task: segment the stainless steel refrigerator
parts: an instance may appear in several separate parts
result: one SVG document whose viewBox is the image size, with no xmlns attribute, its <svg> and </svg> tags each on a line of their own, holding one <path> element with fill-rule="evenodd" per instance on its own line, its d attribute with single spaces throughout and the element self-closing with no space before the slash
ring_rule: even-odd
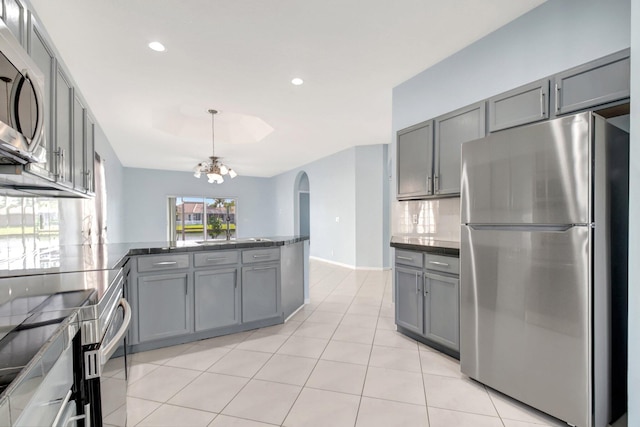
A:
<svg viewBox="0 0 640 427">
<path fill-rule="evenodd" d="M 499 132 L 462 145 L 460 344 L 461 368 L 463 373 L 495 389 L 566 422 L 581 427 L 603 427 L 626 411 L 626 356 L 628 204 L 628 163 L 629 135 L 595 114 L 587 112 Z"/>
</svg>

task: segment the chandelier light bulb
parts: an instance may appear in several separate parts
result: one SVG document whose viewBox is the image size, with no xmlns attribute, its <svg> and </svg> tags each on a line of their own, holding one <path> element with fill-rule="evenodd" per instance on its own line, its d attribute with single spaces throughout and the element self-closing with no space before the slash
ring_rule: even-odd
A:
<svg viewBox="0 0 640 427">
<path fill-rule="evenodd" d="M 223 164 L 221 165 L 220 166 L 220 172 L 222 175 L 226 175 L 228 172 L 228 168 Z"/>
<path fill-rule="evenodd" d="M 228 174 L 229 172 L 229 175 L 232 179 L 236 177 L 237 175 L 237 174 L 233 169 L 229 169 Z"/>
</svg>

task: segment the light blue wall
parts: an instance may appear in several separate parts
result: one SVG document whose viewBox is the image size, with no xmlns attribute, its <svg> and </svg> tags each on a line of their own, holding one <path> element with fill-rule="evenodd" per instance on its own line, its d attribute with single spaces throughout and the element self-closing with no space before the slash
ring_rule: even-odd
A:
<svg viewBox="0 0 640 427">
<path fill-rule="evenodd" d="M 238 237 L 250 237 L 271 236 L 277 233 L 275 218 L 275 197 L 272 179 L 239 176 L 234 179 L 225 179 L 224 184 L 209 184 L 204 176 L 197 180 L 192 173 L 134 168 L 124 168 L 124 204 L 125 218 L 124 222 L 125 240 L 130 242 L 155 241 L 163 241 L 167 240 L 168 214 L 168 196 L 199 196 L 221 198 L 234 198 L 238 199 L 237 214 Z"/>
<path fill-rule="evenodd" d="M 356 266 L 355 245 L 355 215 L 356 211 L 355 192 L 355 164 L 356 152 L 355 148 L 350 148 L 295 169 L 273 177 L 276 199 L 276 211 L 277 233 L 285 235 L 295 234 L 294 223 L 294 188 L 299 172 L 303 171 L 307 173 L 309 181 L 311 221 L 310 244 L 310 255 L 330 261 L 352 266 Z"/>
<path fill-rule="evenodd" d="M 306 172 L 309 182 L 311 212 L 310 255 L 322 259 L 354 267 L 373 268 L 382 268 L 389 265 L 384 259 L 388 246 L 388 221 L 384 216 L 388 209 L 388 197 L 385 197 L 386 155 L 387 145 L 372 145 L 353 147 L 279 175 L 273 178 L 276 197 L 277 213 L 277 233 L 286 235 L 295 233 L 295 184 L 301 171 Z"/>
<path fill-rule="evenodd" d="M 387 145 L 356 146 L 355 178 L 356 182 L 355 194 L 356 202 L 356 249 L 356 266 L 361 267 L 378 267 L 387 266 L 384 261 L 384 253 L 388 253 L 388 227 L 385 231 L 385 211 L 388 212 L 388 199 L 384 199 L 386 182 L 385 178 Z"/>
<path fill-rule="evenodd" d="M 638 262 L 640 258 L 640 0 L 631 0 L 631 20 L 634 24 L 631 29 L 631 96 L 632 100 L 631 107 L 631 134 L 630 173 L 630 209 L 629 288 L 629 369 L 628 379 L 629 387 L 629 413 L 628 426 L 640 426 L 640 285 L 640 266 Z"/>
</svg>

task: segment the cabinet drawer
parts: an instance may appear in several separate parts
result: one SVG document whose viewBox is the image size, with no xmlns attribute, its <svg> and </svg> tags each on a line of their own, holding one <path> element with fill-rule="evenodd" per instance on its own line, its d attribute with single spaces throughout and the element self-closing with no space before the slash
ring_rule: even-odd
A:
<svg viewBox="0 0 640 427">
<path fill-rule="evenodd" d="M 242 253 L 242 264 L 249 264 L 258 262 L 262 262 L 278 260 L 280 259 L 280 248 L 269 248 L 265 249 L 260 249 L 244 250 Z"/>
<path fill-rule="evenodd" d="M 194 266 L 197 267 L 224 265 L 234 264 L 238 263 L 239 259 L 239 252 L 234 250 L 232 251 L 219 251 L 200 253 L 194 255 Z"/>
<path fill-rule="evenodd" d="M 422 268 L 423 264 L 423 258 L 422 253 L 418 252 L 403 250 L 395 249 L 395 263 L 398 264 Z"/>
<path fill-rule="evenodd" d="M 138 272 L 161 271 L 176 269 L 188 268 L 190 264 L 189 261 L 189 254 L 178 254 L 174 255 L 146 256 L 138 258 Z"/>
<path fill-rule="evenodd" d="M 455 257 L 439 255 L 431 254 L 425 254 L 425 269 L 439 271 L 459 275 L 459 258 Z"/>
</svg>

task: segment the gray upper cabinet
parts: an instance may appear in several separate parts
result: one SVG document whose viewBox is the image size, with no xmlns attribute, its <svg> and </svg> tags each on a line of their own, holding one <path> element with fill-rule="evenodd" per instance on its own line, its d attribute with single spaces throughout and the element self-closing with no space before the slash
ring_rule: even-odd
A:
<svg viewBox="0 0 640 427">
<path fill-rule="evenodd" d="M 559 115 L 585 109 L 630 97 L 630 53 L 628 49 L 555 75 L 555 113 Z"/>
<path fill-rule="evenodd" d="M 34 16 L 30 14 L 29 23 L 29 54 L 44 76 L 44 94 L 43 92 L 45 114 L 44 121 L 44 133 L 40 145 L 45 149 L 47 154 L 45 163 L 37 164 L 39 170 L 43 175 L 48 176 L 53 179 L 55 172 L 56 157 L 54 145 L 53 122 L 54 107 L 52 101 L 54 98 L 54 87 L 55 59 L 53 51 L 46 41 L 39 25 Z"/>
<path fill-rule="evenodd" d="M 62 69 L 58 67 L 56 74 L 56 107 L 55 114 L 56 118 L 55 123 L 56 147 L 55 151 L 57 158 L 57 165 L 56 169 L 57 181 L 64 183 L 70 186 L 72 185 L 72 117 L 73 93 L 71 85 L 68 79 Z"/>
<path fill-rule="evenodd" d="M 433 182 L 433 195 L 458 195 L 460 191 L 460 173 L 461 145 L 465 142 L 480 138 L 485 136 L 485 102 L 483 101 L 439 117 L 434 120 L 435 126 L 435 162 Z"/>
<path fill-rule="evenodd" d="M 490 98 L 488 102 L 489 108 L 489 131 L 492 132 L 504 129 L 547 119 L 549 116 L 549 79 L 543 79 Z"/>
<path fill-rule="evenodd" d="M 85 126 L 85 115 L 86 111 L 82 103 L 77 96 L 74 96 L 73 111 L 73 165 L 72 169 L 73 177 L 73 182 L 74 188 L 80 191 L 86 191 L 84 175 L 85 167 L 84 168 L 85 156 L 86 137 Z"/>
<path fill-rule="evenodd" d="M 2 14 L 2 18 L 5 24 L 19 42 L 22 46 L 26 45 L 25 29 L 26 15 L 26 9 L 20 0 L 3 0 Z"/>
<path fill-rule="evenodd" d="M 137 285 L 138 317 L 138 336 L 140 342 L 144 342 L 182 335 L 189 333 L 191 329 L 189 297 L 189 276 L 186 272 L 178 274 L 169 274 L 146 276 L 139 277 Z"/>
<path fill-rule="evenodd" d="M 199 331 L 240 324 L 240 290 L 238 284 L 238 268 L 221 268 L 210 270 L 198 271 L 194 272 L 195 296 L 195 330 Z"/>
<path fill-rule="evenodd" d="M 94 178 L 95 160 L 95 121 L 87 112 L 85 129 L 86 133 L 85 156 L 84 166 L 85 166 L 84 174 L 86 191 L 91 194 L 95 192 L 95 176 Z"/>
<path fill-rule="evenodd" d="M 395 266 L 395 301 L 396 307 L 395 320 L 397 325 L 418 334 L 423 334 L 423 299 L 422 294 L 423 278 L 423 274 L 421 270 Z"/>
<path fill-rule="evenodd" d="M 434 341 L 444 345 L 456 351 L 459 351 L 459 278 L 437 274 L 430 272 L 425 272 L 424 277 L 424 336 Z"/>
<path fill-rule="evenodd" d="M 267 319 L 280 316 L 280 269 L 279 264 L 263 264 L 254 266 L 242 268 L 242 323 Z"/>
<path fill-rule="evenodd" d="M 432 195 L 433 145 L 433 121 L 427 121 L 398 132 L 397 137 L 397 198 L 417 198 Z"/>
</svg>

